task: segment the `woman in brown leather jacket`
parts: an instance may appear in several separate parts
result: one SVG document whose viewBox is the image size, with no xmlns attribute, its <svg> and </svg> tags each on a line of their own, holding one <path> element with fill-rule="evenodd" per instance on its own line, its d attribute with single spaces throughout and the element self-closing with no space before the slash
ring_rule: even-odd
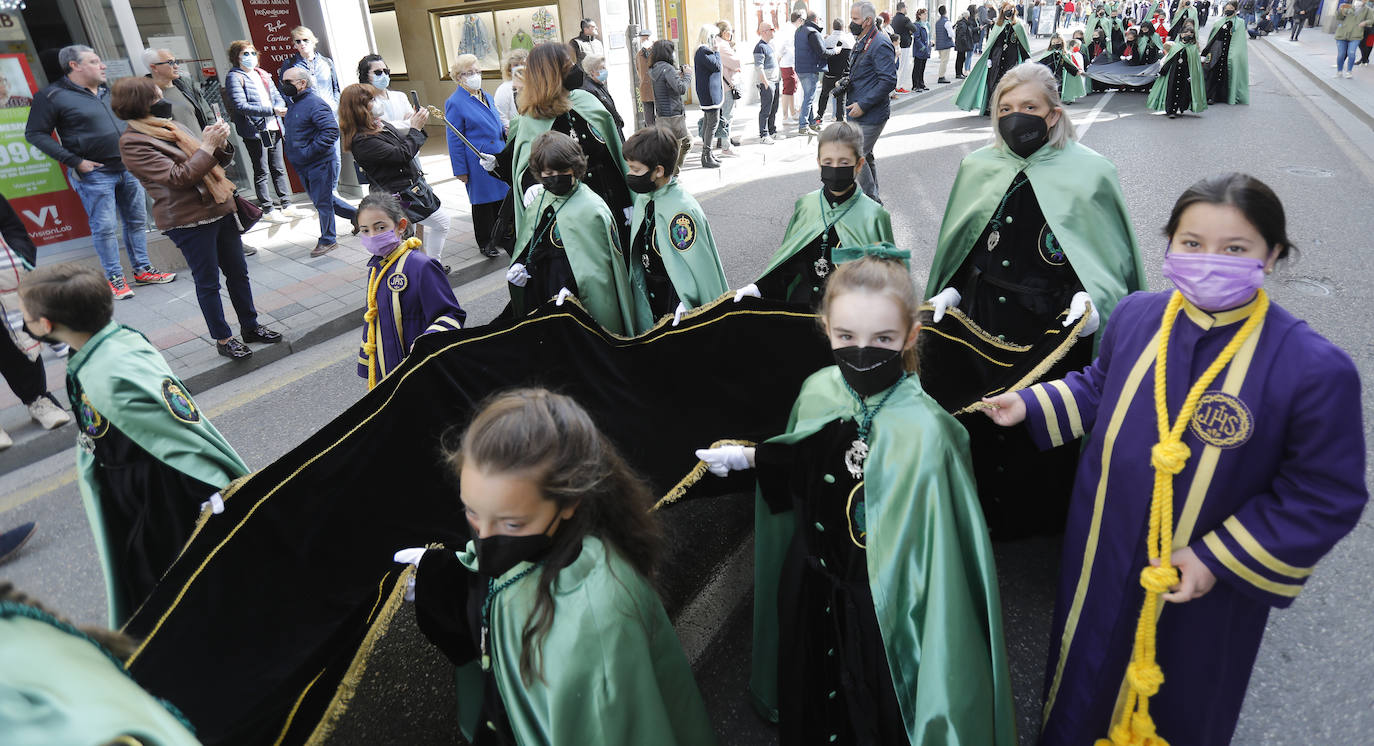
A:
<svg viewBox="0 0 1374 746">
<path fill-rule="evenodd" d="M 115 115 L 129 123 L 118 145 L 126 168 L 142 183 L 152 201 L 154 222 L 176 245 L 186 258 L 195 282 L 199 304 L 211 336 L 215 338 L 219 354 L 236 360 L 253 354 L 245 342 L 279 343 L 281 334 L 259 324 L 235 213 L 234 185 L 225 175 L 222 166 L 230 161 L 233 146 L 228 145 L 229 125 L 219 120 L 205 128 L 199 141 L 181 125 L 154 114 L 162 98 L 162 91 L 148 78 L 126 78 L 115 81 L 110 102 Z M 238 317 L 243 341 L 234 337 L 225 317 L 219 291 L 219 275 L 223 271 L 230 298 Z"/>
</svg>

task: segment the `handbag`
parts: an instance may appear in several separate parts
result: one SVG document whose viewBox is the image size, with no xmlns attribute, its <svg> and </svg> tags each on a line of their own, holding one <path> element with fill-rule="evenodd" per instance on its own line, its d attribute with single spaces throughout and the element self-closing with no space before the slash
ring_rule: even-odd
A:
<svg viewBox="0 0 1374 746">
<path fill-rule="evenodd" d="M 417 178 L 396 195 L 406 213 L 412 222 L 419 222 L 434 214 L 439 208 L 441 203 L 438 197 L 423 178 Z"/>
<path fill-rule="evenodd" d="M 263 215 L 263 211 L 256 205 L 239 195 L 235 193 L 235 216 L 239 226 L 239 234 L 245 233 L 253 227 Z"/>
</svg>

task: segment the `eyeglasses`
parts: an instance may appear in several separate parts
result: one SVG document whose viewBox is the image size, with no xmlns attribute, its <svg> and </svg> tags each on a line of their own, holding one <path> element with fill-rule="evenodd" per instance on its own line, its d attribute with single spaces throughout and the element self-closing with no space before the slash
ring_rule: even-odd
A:
<svg viewBox="0 0 1374 746">
<path fill-rule="evenodd" d="M 387 68 L 382 68 L 384 69 L 376 70 L 372 71 L 372 75 L 376 76 L 383 75 L 390 75 L 391 71 Z"/>
<path fill-rule="evenodd" d="M 150 67 L 151 66 L 163 65 L 180 66 L 183 62 L 183 60 L 173 59 L 174 60 L 169 60 L 151 63 Z"/>
</svg>

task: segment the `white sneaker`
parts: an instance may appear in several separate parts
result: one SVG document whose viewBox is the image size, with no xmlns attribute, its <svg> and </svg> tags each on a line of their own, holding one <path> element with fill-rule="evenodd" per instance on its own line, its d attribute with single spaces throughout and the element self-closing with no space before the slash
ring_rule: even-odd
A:
<svg viewBox="0 0 1374 746">
<path fill-rule="evenodd" d="M 291 222 L 292 219 L 289 216 L 285 215 L 283 210 L 275 209 L 269 212 L 264 212 L 262 216 L 262 221 L 279 224 Z"/>
<path fill-rule="evenodd" d="M 68 423 L 71 419 L 69 414 L 56 405 L 45 396 L 41 396 L 27 407 L 33 420 L 46 430 L 51 430 Z"/>
<path fill-rule="evenodd" d="M 13 445 L 13 441 L 10 435 L 2 428 L 0 428 L 0 450 L 5 450 Z"/>
<path fill-rule="evenodd" d="M 738 154 L 732 149 L 722 149 L 718 151 L 718 157 L 727 157 L 731 158 L 738 157 Z"/>
<path fill-rule="evenodd" d="M 1335 72 L 1334 76 L 1337 80 L 1343 77 L 1343 72 L 1339 69 Z"/>
<path fill-rule="evenodd" d="M 292 220 L 306 219 L 314 216 L 310 213 L 305 211 L 293 204 L 285 208 L 281 209 L 281 213 L 288 218 Z"/>
<path fill-rule="evenodd" d="M 1346 71 L 1344 75 L 1345 79 L 1353 79 L 1353 71 Z"/>
<path fill-rule="evenodd" d="M 772 145 L 777 142 L 770 136 L 765 136 L 760 140 L 761 144 Z"/>
</svg>

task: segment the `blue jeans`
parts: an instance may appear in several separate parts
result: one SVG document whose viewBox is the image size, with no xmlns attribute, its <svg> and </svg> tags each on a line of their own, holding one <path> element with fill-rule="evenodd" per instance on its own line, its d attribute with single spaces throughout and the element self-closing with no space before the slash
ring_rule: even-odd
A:
<svg viewBox="0 0 1374 746">
<path fill-rule="evenodd" d="M 799 129 L 805 129 L 817 120 L 813 112 L 813 104 L 817 86 L 819 81 L 819 72 L 811 73 L 798 73 L 803 95 L 798 114 L 799 124 Z"/>
<path fill-rule="evenodd" d="M 229 296 L 237 315 L 242 330 L 255 330 L 258 324 L 246 262 L 236 220 L 233 215 L 227 215 L 216 222 L 199 226 L 169 230 L 165 233 L 181 251 L 187 261 L 193 277 L 199 304 L 210 335 L 218 342 L 232 336 L 232 331 L 226 322 L 220 292 L 219 275 L 223 272 Z"/>
<path fill-rule="evenodd" d="M 314 163 L 296 167 L 297 173 L 301 179 L 312 202 L 319 215 L 320 231 L 319 245 L 333 244 L 337 242 L 334 218 L 336 216 L 351 220 L 356 217 L 356 210 L 350 205 L 335 194 L 339 175 L 339 162 L 330 157 Z"/>
<path fill-rule="evenodd" d="M 1248 30 L 1249 28 L 1257 23 L 1257 15 L 1253 12 L 1241 14 L 1247 25 L 1247 32 L 1252 39 L 1257 38 L 1257 32 Z"/>
<path fill-rule="evenodd" d="M 83 175 L 74 168 L 68 168 L 69 182 L 81 201 L 88 216 L 94 245 L 106 277 L 123 276 L 116 237 L 117 229 L 122 226 L 125 245 L 132 270 L 136 273 L 149 269 L 151 265 L 148 257 L 145 230 L 147 220 L 145 192 L 138 180 L 126 170 L 109 170 L 100 168 Z"/>
<path fill-rule="evenodd" d="M 1352 71 L 1357 55 L 1360 40 L 1337 40 L 1337 71 Z"/>
</svg>

